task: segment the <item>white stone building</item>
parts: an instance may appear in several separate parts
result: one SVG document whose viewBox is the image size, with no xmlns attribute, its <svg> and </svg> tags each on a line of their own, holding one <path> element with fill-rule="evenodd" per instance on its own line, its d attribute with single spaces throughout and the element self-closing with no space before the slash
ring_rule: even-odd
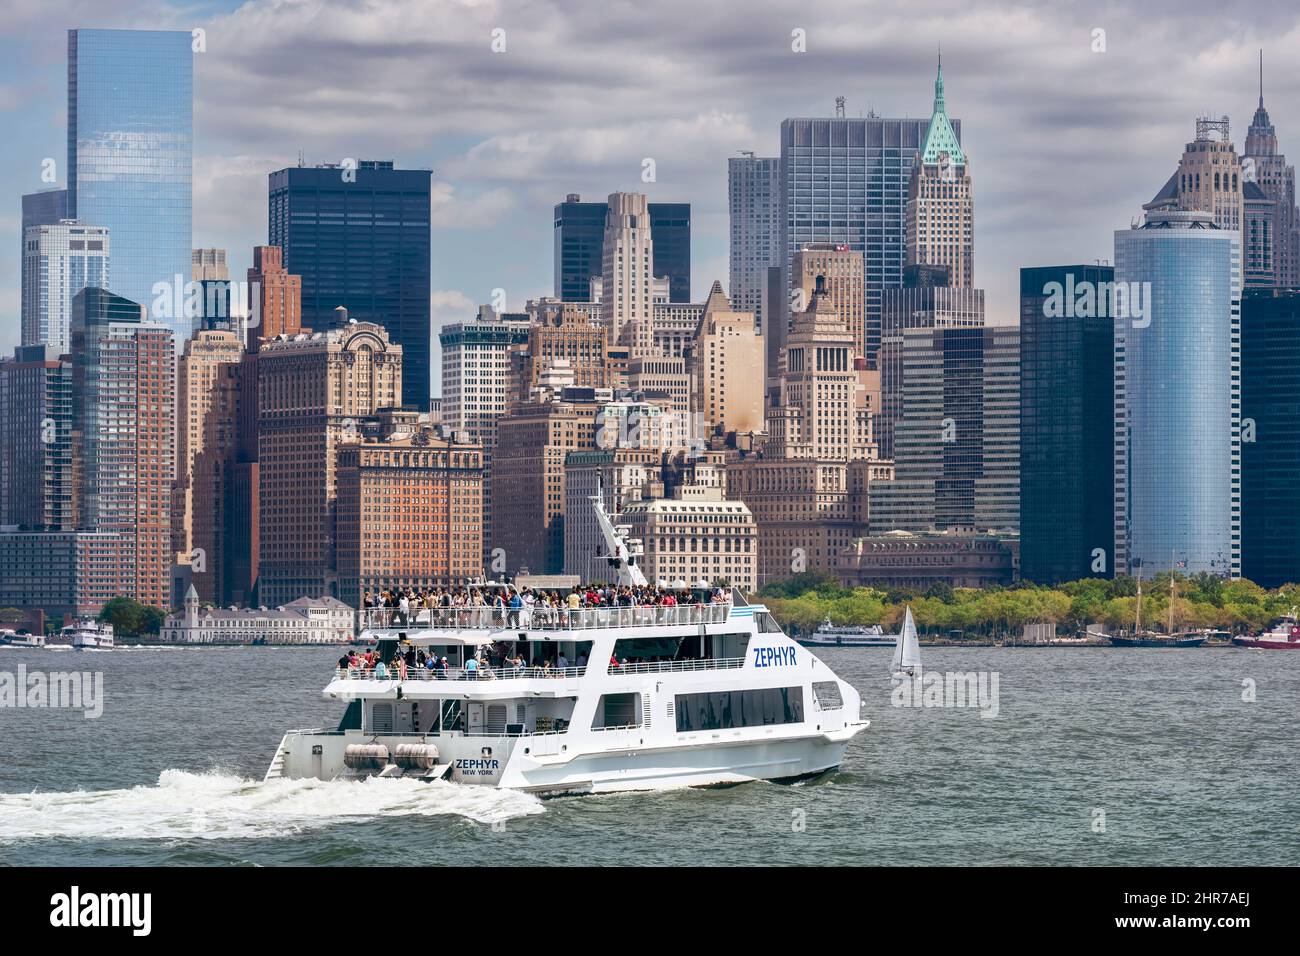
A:
<svg viewBox="0 0 1300 956">
<path fill-rule="evenodd" d="M 302 598 L 276 608 L 200 608 L 198 594 L 192 585 L 187 593 L 184 612 L 168 616 L 161 629 L 160 637 L 163 642 L 182 644 L 266 644 L 283 645 L 338 644 L 352 642 L 355 634 L 355 613 L 351 607 L 332 597 Z"/>
</svg>

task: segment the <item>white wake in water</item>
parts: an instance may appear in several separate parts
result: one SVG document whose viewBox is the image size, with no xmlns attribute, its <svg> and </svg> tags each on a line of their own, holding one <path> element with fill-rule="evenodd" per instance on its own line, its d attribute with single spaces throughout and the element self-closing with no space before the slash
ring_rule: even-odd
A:
<svg viewBox="0 0 1300 956">
<path fill-rule="evenodd" d="M 157 785 L 115 790 L 0 794 L 0 844 L 36 839 L 60 838 L 108 840 L 169 839 L 250 839 L 286 836 L 335 824 L 406 815 L 458 815 L 484 824 L 544 812 L 540 799 L 520 792 L 477 786 L 398 779 L 333 780 L 273 780 L 264 783 L 218 772 L 199 774 L 172 769 L 162 772 Z"/>
</svg>

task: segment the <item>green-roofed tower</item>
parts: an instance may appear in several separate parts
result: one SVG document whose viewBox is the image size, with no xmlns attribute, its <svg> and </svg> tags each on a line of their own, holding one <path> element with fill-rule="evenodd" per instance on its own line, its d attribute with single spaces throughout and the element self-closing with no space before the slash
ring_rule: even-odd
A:
<svg viewBox="0 0 1300 956">
<path fill-rule="evenodd" d="M 940 165 L 942 155 L 947 154 L 949 163 L 958 166 L 965 166 L 965 157 L 960 143 L 946 112 L 942 66 L 940 57 L 935 84 L 935 92 L 932 115 L 921 155 L 923 164 Z"/>
<path fill-rule="evenodd" d="M 909 188 L 906 253 L 908 265 L 947 267 L 951 287 L 974 288 L 973 215 L 971 163 L 961 146 L 955 129 L 946 112 L 941 60 L 936 74 L 933 113 L 921 148 L 914 160 Z"/>
</svg>

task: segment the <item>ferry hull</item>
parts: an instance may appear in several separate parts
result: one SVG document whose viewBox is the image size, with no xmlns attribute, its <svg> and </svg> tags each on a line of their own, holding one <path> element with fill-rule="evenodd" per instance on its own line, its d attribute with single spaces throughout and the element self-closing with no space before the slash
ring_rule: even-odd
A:
<svg viewBox="0 0 1300 956">
<path fill-rule="evenodd" d="M 561 754 L 555 739 L 522 738 L 366 735 L 360 732 L 292 731 L 283 738 L 266 778 L 307 778 L 330 779 L 371 776 L 395 776 L 515 789 L 545 795 L 627 792 L 734 784 L 760 780 L 790 780 L 814 776 L 839 767 L 849 739 L 861 726 L 821 734 L 757 740 L 720 740 L 683 747 L 643 748 L 629 739 L 627 749 L 617 747 L 576 755 Z M 348 745 L 381 743 L 394 753 L 400 743 L 431 743 L 439 749 L 439 763 L 428 771 L 399 771 L 394 767 L 367 773 L 350 770 L 343 761 Z"/>
</svg>

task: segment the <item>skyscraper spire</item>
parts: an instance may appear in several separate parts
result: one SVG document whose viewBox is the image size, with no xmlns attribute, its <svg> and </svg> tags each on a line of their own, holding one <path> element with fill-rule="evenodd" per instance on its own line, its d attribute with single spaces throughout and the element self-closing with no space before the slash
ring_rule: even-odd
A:
<svg viewBox="0 0 1300 956">
<path fill-rule="evenodd" d="M 947 154 L 949 162 L 956 166 L 965 165 L 965 157 L 954 130 L 946 114 L 946 108 L 941 60 L 941 55 L 935 81 L 935 93 L 932 117 L 921 152 L 922 163 L 934 165 L 939 163 L 941 155 Z"/>
<path fill-rule="evenodd" d="M 1259 97 L 1258 106 L 1261 111 L 1264 107 L 1263 100 L 1263 82 L 1262 47 L 1259 52 Z"/>
</svg>

